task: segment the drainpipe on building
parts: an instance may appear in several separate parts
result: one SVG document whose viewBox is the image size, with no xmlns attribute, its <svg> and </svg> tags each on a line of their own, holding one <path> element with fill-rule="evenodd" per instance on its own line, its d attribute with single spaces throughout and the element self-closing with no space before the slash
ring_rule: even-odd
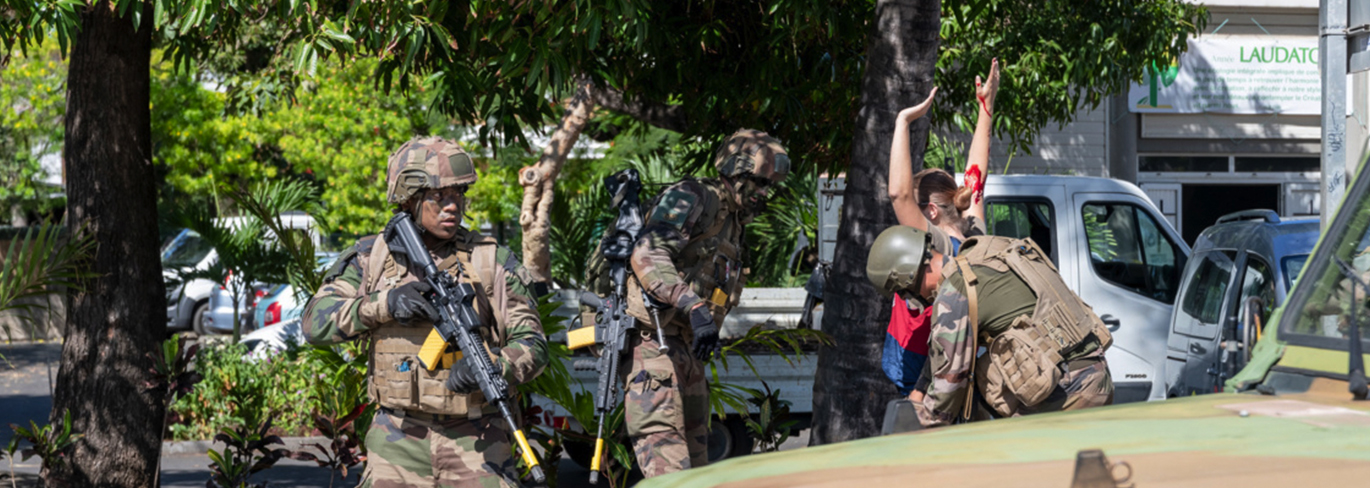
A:
<svg viewBox="0 0 1370 488">
<path fill-rule="evenodd" d="M 1348 170 L 1346 163 L 1346 97 L 1347 53 L 1346 32 L 1348 12 L 1348 0 L 1320 0 L 1319 21 L 1319 61 L 1322 93 L 1321 102 L 1321 147 L 1322 151 L 1321 172 L 1321 228 L 1325 230 L 1343 198 L 1347 184 Z"/>
</svg>

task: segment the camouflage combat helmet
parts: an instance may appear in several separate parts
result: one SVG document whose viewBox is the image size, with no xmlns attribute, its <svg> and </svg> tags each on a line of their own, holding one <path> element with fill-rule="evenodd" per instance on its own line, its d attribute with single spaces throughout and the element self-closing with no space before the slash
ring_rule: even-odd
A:
<svg viewBox="0 0 1370 488">
<path fill-rule="evenodd" d="M 437 137 L 416 137 L 400 146 L 388 159 L 387 180 L 387 201 L 392 204 L 401 205 L 423 190 L 442 188 L 455 185 L 469 185 L 474 183 L 477 177 L 472 160 L 456 143 Z"/>
<path fill-rule="evenodd" d="M 929 246 L 928 234 L 913 227 L 899 225 L 888 228 L 879 235 L 872 245 L 867 258 L 866 271 L 868 279 L 881 294 L 888 297 L 895 291 L 910 289 L 917 286 L 922 273 L 921 268 L 925 263 Z"/>
<path fill-rule="evenodd" d="M 746 174 L 750 174 L 769 179 L 775 184 L 785 179 L 790 169 L 790 161 L 786 151 L 779 140 L 763 132 L 750 129 L 741 129 L 729 137 L 716 153 L 714 164 L 720 176 L 731 178 Z"/>
</svg>

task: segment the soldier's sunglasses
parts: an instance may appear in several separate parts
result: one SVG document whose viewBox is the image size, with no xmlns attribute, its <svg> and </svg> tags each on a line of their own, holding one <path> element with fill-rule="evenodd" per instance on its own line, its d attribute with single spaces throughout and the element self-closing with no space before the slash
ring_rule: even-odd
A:
<svg viewBox="0 0 1370 488">
<path fill-rule="evenodd" d="M 467 185 L 460 185 L 456 186 L 451 186 L 438 189 L 430 189 L 426 190 L 423 196 L 425 201 L 436 203 L 441 203 L 451 201 L 460 201 L 465 198 L 468 187 Z"/>
</svg>

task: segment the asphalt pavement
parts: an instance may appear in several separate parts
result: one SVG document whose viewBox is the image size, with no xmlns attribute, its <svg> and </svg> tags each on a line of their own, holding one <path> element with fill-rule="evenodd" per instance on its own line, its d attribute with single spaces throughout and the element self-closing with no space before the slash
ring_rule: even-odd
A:
<svg viewBox="0 0 1370 488">
<path fill-rule="evenodd" d="M 0 446 L 7 445 L 13 434 L 9 424 L 28 426 L 31 420 L 40 425 L 47 423 L 52 406 L 51 393 L 59 365 L 61 344 L 55 343 L 24 343 L 20 344 L 0 344 Z M 253 482 L 266 482 L 267 486 L 313 488 L 350 487 L 358 484 L 360 469 L 349 472 L 349 476 L 345 479 L 314 463 L 285 459 L 254 477 Z M 210 460 L 203 452 L 203 447 L 195 448 L 192 443 L 166 443 L 162 459 L 162 487 L 203 487 L 210 478 Z M 16 486 L 38 486 L 39 459 L 32 458 L 26 461 L 19 459 L 0 459 L 0 486 L 9 486 L 7 476 L 12 468 L 17 480 Z M 588 471 L 564 456 L 558 464 L 559 488 L 589 488 Z M 804 431 L 783 444 L 782 451 L 807 446 L 808 432 Z"/>
</svg>

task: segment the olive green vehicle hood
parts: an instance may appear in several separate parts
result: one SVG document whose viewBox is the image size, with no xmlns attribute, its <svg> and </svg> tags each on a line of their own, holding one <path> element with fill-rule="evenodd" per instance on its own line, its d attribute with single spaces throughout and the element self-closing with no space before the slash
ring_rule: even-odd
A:
<svg viewBox="0 0 1370 488">
<path fill-rule="evenodd" d="M 705 467 L 644 481 L 640 487 L 897 486 L 1037 486 L 1070 487 L 1079 450 L 1101 448 L 1111 463 L 1126 462 L 1133 471 L 1130 481 L 1141 487 L 1164 486 L 1316 486 L 1325 482 L 1335 487 L 1370 484 L 1370 402 L 1352 403 L 1343 382 L 1328 381 L 1300 395 L 1266 396 L 1227 393 L 997 420 L 769 454 L 745 456 Z M 1118 466 L 1113 473 L 1120 478 L 1127 470 Z"/>
</svg>

